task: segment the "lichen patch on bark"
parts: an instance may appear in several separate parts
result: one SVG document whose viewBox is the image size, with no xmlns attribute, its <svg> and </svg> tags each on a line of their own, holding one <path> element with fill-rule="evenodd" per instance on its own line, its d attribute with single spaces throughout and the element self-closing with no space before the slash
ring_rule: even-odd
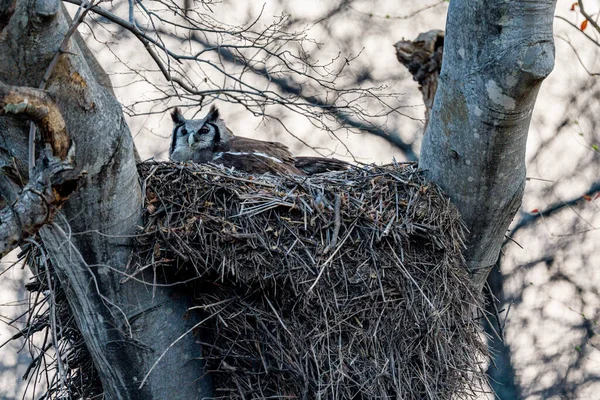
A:
<svg viewBox="0 0 600 400">
<path fill-rule="evenodd" d="M 74 70 L 69 54 L 66 53 L 61 55 L 52 75 L 51 79 L 52 83 L 60 86 L 60 91 L 68 91 L 72 96 L 84 110 L 89 111 L 95 107 L 95 103 L 88 83 L 85 77 L 77 71 Z"/>
<path fill-rule="evenodd" d="M 493 80 L 491 79 L 487 81 L 485 86 L 487 91 L 488 97 L 493 103 L 502 107 L 507 110 L 511 110 L 515 108 L 516 104 L 515 100 L 511 97 L 503 93 L 502 88 Z"/>
<path fill-rule="evenodd" d="M 457 87 L 453 85 L 448 85 L 448 92 L 440 92 L 439 95 L 441 95 L 447 99 L 446 106 L 440 109 L 440 118 L 446 128 L 451 128 L 451 125 L 458 123 L 460 121 L 461 124 L 468 125 L 469 114 L 464 93 Z M 446 135 L 453 131 L 453 129 L 443 129 Z"/>
<path fill-rule="evenodd" d="M 77 72 L 73 72 L 71 75 L 71 80 L 74 85 L 78 85 L 79 86 L 83 89 L 86 89 L 87 87 L 87 83 L 83 77 Z"/>
</svg>

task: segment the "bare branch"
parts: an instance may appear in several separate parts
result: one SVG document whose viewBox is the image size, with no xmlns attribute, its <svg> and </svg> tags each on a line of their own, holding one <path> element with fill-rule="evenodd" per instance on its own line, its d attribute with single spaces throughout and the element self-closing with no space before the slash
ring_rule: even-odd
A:
<svg viewBox="0 0 600 400">
<path fill-rule="evenodd" d="M 360 14 L 366 15 L 370 17 L 380 18 L 388 20 L 392 19 L 393 20 L 406 20 L 411 18 L 425 11 L 435 8 L 439 6 L 447 3 L 447 0 L 442 0 L 435 3 L 429 4 L 431 5 L 426 5 L 407 14 L 398 16 L 388 15 L 380 15 L 372 13 L 363 12 L 349 5 L 350 6 L 347 7 Z"/>
<path fill-rule="evenodd" d="M 600 47 L 600 42 L 599 42 L 589 35 L 583 31 L 576 25 L 567 19 L 561 16 L 556 16 L 554 17 L 565 22 L 574 28 L 582 34 L 590 41 L 597 46 Z"/>
<path fill-rule="evenodd" d="M 300 97 L 313 106 L 321 108 L 336 118 L 342 124 L 376 136 L 384 139 L 403 151 L 408 161 L 416 161 L 418 157 L 413 148 L 413 145 L 404 141 L 401 137 L 399 132 L 390 131 L 386 131 L 367 121 L 361 121 L 354 118 L 336 108 L 333 104 L 325 102 L 314 96 L 307 95 L 303 93 L 301 85 L 288 78 L 282 78 L 271 76 L 266 67 L 260 67 L 252 65 L 240 57 L 236 57 L 233 52 L 224 47 L 219 46 L 216 49 L 219 55 L 223 60 L 242 66 L 256 74 L 263 77 L 276 86 L 284 93 Z M 192 39 L 207 48 L 213 47 L 195 34 Z"/>
<path fill-rule="evenodd" d="M 577 59 L 582 67 L 586 72 L 589 76 L 593 77 L 595 76 L 599 76 L 600 74 L 599 72 L 593 72 L 588 68 L 586 66 L 580 56 L 579 53 L 576 48 L 571 42 L 571 41 L 566 38 L 565 38 L 558 36 L 556 37 L 566 42 L 571 48 Z"/>
<path fill-rule="evenodd" d="M 600 32 L 600 25 L 593 19 L 591 15 L 588 14 L 585 10 L 584 5 L 582 0 L 578 0 L 579 10 L 580 12 L 587 21 L 593 26 L 596 31 Z"/>
<path fill-rule="evenodd" d="M 90 9 L 97 14 L 117 24 L 126 29 L 138 38 L 160 69 L 167 81 L 176 83 L 184 89 L 192 94 L 196 94 L 203 95 L 197 89 L 189 85 L 185 82 L 178 78 L 172 77 L 167 68 L 151 46 L 151 44 L 156 46 L 171 56 L 177 56 L 169 51 L 166 47 L 154 39 L 144 33 L 133 23 L 129 22 L 102 8 L 94 5 Z M 80 0 L 63 0 L 66 2 L 73 4 L 80 5 L 84 3 Z"/>
<path fill-rule="evenodd" d="M 92 11 L 119 25 L 135 35 L 142 43 L 167 81 L 172 85 L 169 89 L 176 92 L 172 95 L 191 100 L 190 95 L 199 97 L 194 99 L 193 104 L 203 103 L 205 96 L 215 97 L 220 96 L 227 101 L 241 104 L 256 115 L 270 117 L 264 110 L 269 105 L 282 106 L 295 113 L 305 116 L 316 126 L 331 133 L 335 129 L 347 129 L 363 131 L 385 139 L 403 151 L 409 161 L 418 159 L 411 144 L 405 143 L 397 132 L 388 132 L 371 122 L 368 117 L 381 117 L 393 113 L 401 114 L 396 106 L 388 104 L 387 98 L 396 96 L 378 94 L 379 88 L 341 88 L 336 82 L 345 68 L 353 59 L 339 56 L 323 64 L 310 58 L 310 52 L 303 47 L 305 42 L 315 44 L 306 37 L 305 32 L 284 32 L 284 28 L 287 18 L 283 17 L 259 32 L 251 30 L 256 21 L 244 27 L 225 26 L 196 11 L 195 21 L 178 6 L 162 3 L 184 22 L 169 20 L 138 2 L 149 22 L 150 29 L 143 31 L 139 28 L 142 24 L 129 22 L 97 6 L 93 7 Z M 162 36 L 190 44 L 186 54 L 180 54 L 168 48 Z M 184 68 L 185 62 L 193 64 L 205 78 L 197 84 L 192 81 L 192 75 Z M 361 104 L 364 100 L 374 102 L 385 112 L 370 116 Z M 264 79 L 267 87 L 259 87 L 243 76 L 248 71 Z M 224 79 L 225 84 L 218 84 L 211 78 L 211 74 L 204 71 L 204 67 Z M 242 68 L 234 73 L 227 70 L 224 63 Z M 184 35 L 171 32 L 170 28 L 189 31 Z M 81 4 L 81 0 L 64 0 L 73 4 Z M 200 51 L 193 50 L 191 44 L 201 46 Z M 331 123 L 340 124 L 338 128 L 329 127 Z M 182 89 L 186 94 L 176 93 Z"/>
<path fill-rule="evenodd" d="M 567 208 L 573 207 L 578 203 L 584 200 L 586 196 L 591 197 L 600 192 L 600 181 L 597 181 L 590 186 L 586 192 L 565 202 L 558 202 L 541 211 L 534 213 L 528 213 L 523 216 L 510 232 L 510 237 L 514 237 L 518 231 L 531 225 L 538 221 L 541 218 L 549 217 Z"/>
</svg>

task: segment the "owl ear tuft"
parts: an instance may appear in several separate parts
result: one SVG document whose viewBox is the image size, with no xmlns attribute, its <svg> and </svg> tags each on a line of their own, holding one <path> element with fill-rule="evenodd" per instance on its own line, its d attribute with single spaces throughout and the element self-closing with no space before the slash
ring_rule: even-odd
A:
<svg viewBox="0 0 600 400">
<path fill-rule="evenodd" d="M 184 124 L 186 120 L 178 107 L 176 107 L 171 113 L 171 117 L 173 121 L 176 125 L 183 124 Z"/>
<path fill-rule="evenodd" d="M 209 122 L 215 122 L 218 118 L 219 120 L 220 115 L 219 111 L 215 105 L 212 105 L 208 114 L 207 117 Z"/>
</svg>

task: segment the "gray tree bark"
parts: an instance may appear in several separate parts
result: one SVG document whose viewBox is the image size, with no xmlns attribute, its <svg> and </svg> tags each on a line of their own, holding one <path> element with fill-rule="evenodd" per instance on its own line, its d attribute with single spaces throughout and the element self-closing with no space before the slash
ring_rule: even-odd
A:
<svg viewBox="0 0 600 400">
<path fill-rule="evenodd" d="M 554 63 L 554 48 L 552 31 L 555 0 L 521 1 L 486 0 L 481 1 L 451 0 L 447 22 L 442 69 L 430 120 L 422 145 L 420 166 L 431 179 L 443 188 L 460 211 L 470 232 L 465 253 L 474 284 L 481 289 L 491 268 L 496 262 L 505 233 L 521 203 L 525 182 L 525 152 L 528 129 L 538 90 L 544 78 L 552 71 Z"/>
<path fill-rule="evenodd" d="M 81 51 L 82 40 L 71 40 L 68 52 L 61 55 L 47 86 L 47 90 L 59 107 L 76 150 L 75 159 L 77 170 L 85 172 L 79 189 L 65 205 L 55 224 L 44 227 L 40 232 L 69 301 L 103 383 L 108 399 L 135 399 L 200 398 L 207 394 L 208 382 L 203 377 L 200 347 L 190 334 L 171 348 L 150 375 L 143 388 L 139 388 L 141 381 L 168 346 L 191 327 L 189 319 L 183 319 L 189 305 L 184 296 L 179 296 L 170 288 L 150 287 L 132 280 L 123 283 L 125 270 L 132 253 L 133 235 L 141 220 L 142 196 L 135 163 L 133 142 L 118 102 L 106 86 L 105 75 L 88 51 Z M 0 0 L 0 81 L 15 86 L 38 87 L 69 26 L 69 21 L 59 0 Z M 0 118 L 0 165 L 12 165 L 14 160 L 21 168 L 20 174 L 26 177 L 28 123 L 8 116 Z"/>
</svg>

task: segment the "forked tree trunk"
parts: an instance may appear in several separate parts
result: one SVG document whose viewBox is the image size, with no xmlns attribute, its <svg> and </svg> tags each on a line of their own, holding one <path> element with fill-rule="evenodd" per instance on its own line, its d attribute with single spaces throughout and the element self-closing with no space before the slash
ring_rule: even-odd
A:
<svg viewBox="0 0 600 400">
<path fill-rule="evenodd" d="M 447 22 L 442 69 L 431 116 L 422 145 L 420 166 L 430 178 L 444 189 L 461 213 L 470 231 L 465 254 L 475 286 L 481 289 L 491 268 L 496 262 L 505 233 L 521 203 L 525 182 L 525 155 L 527 135 L 533 109 L 539 88 L 544 78 L 552 71 L 554 63 L 554 48 L 552 31 L 555 0 L 519 1 L 486 0 L 482 1 L 451 0 Z"/>
</svg>

